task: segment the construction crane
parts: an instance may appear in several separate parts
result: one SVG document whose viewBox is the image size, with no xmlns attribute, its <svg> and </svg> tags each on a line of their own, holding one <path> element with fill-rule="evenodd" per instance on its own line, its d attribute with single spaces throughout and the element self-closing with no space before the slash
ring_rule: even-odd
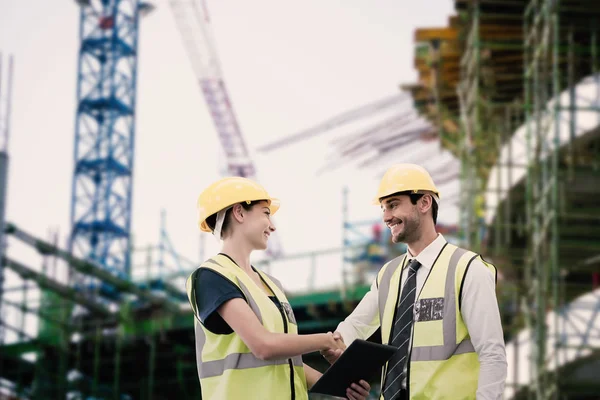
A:
<svg viewBox="0 0 600 400">
<path fill-rule="evenodd" d="M 225 83 L 215 45 L 208 10 L 205 2 L 200 0 L 169 0 L 170 5 L 194 72 L 211 116 L 222 148 L 225 155 L 226 171 L 229 175 L 245 177 L 256 180 L 256 169 L 250 154 L 245 140 L 238 123 Z M 282 247 L 278 236 L 272 233 L 269 243 L 268 254 L 274 258 L 283 255 Z"/>
<path fill-rule="evenodd" d="M 77 256 L 95 263 L 119 278 L 127 278 L 130 274 L 130 245 L 131 205 L 134 149 L 138 30 L 140 17 L 153 9 L 150 4 L 139 0 L 77 0 L 80 10 L 80 44 L 78 64 L 77 103 L 74 150 L 74 174 L 72 183 L 71 232 L 69 239 L 69 251 Z M 109 286 L 96 287 L 94 282 L 79 274 L 71 278 L 75 287 L 82 290 L 113 290 Z"/>
</svg>

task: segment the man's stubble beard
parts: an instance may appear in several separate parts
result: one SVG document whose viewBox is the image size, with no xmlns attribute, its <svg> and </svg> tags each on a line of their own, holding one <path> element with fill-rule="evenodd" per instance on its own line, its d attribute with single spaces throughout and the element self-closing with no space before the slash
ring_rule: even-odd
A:
<svg viewBox="0 0 600 400">
<path fill-rule="evenodd" d="M 392 241 L 395 243 L 414 243 L 419 239 L 420 235 L 420 221 L 418 217 L 415 219 L 413 215 L 410 220 L 406 219 L 403 220 L 404 230 L 400 233 L 392 237 Z"/>
</svg>

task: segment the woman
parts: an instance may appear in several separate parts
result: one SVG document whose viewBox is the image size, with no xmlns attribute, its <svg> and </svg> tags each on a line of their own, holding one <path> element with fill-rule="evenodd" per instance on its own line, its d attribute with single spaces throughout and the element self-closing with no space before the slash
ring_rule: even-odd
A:
<svg viewBox="0 0 600 400">
<path fill-rule="evenodd" d="M 301 354 L 338 348 L 335 337 L 329 332 L 325 334 L 298 335 L 294 315 L 279 281 L 263 272 L 254 269 L 250 263 L 250 253 L 254 250 L 266 250 L 269 235 L 276 230 L 269 217 L 279 209 L 279 201 L 269 195 L 263 187 L 246 178 L 232 177 L 217 181 L 202 192 L 198 199 L 199 227 L 203 232 L 211 232 L 222 241 L 222 249 L 219 254 L 204 262 L 187 280 L 186 287 L 191 306 L 195 315 L 196 349 L 198 370 L 203 398 L 223 400 L 236 399 L 291 399 L 300 400 L 308 398 L 307 387 L 311 387 L 322 374 L 302 363 Z M 366 399 L 370 388 L 367 382 L 362 381 L 347 390 L 348 399 Z"/>
</svg>

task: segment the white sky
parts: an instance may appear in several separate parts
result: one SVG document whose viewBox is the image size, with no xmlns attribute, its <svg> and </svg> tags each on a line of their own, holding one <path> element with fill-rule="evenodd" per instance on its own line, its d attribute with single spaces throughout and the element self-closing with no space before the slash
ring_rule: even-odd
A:
<svg viewBox="0 0 600 400">
<path fill-rule="evenodd" d="M 242 129 L 251 149 L 314 125 L 340 112 L 398 93 L 398 85 L 415 81 L 413 36 L 416 27 L 445 26 L 453 4 L 451 0 L 423 0 L 411 2 L 392 0 L 307 0 L 300 2 L 223 0 L 208 2 L 222 70 Z M 59 228 L 62 245 L 69 230 L 75 114 L 79 10 L 74 1 L 22 0 L 0 0 L 0 52 L 14 54 L 16 65 L 13 102 L 7 210 L 7 220 L 38 236 L 47 237 L 48 227 Z M 133 212 L 133 230 L 138 246 L 158 241 L 160 208 L 166 208 L 169 234 L 178 251 L 195 261 L 199 254 L 199 234 L 195 219 L 195 200 L 200 191 L 217 177 L 217 138 L 166 0 L 158 0 L 156 10 L 142 21 L 140 34 Z M 316 179 L 315 172 L 324 162 L 315 146 L 328 144 L 329 136 L 273 153 L 256 155 L 259 178 L 272 195 L 280 197 L 283 205 L 276 219 L 286 253 L 335 247 L 341 245 L 341 185 L 348 184 L 351 190 L 350 219 L 378 219 L 378 209 L 370 205 L 378 171 L 368 170 L 359 175 L 350 168 Z M 305 264 L 281 266 L 275 273 L 288 288 L 300 288 L 308 275 Z M 339 281 L 338 257 L 318 263 L 318 281 Z M 456 222 L 456 209 L 441 205 L 441 221 Z M 421 160 L 402 153 L 385 163 Z M 213 237 L 206 237 L 208 254 L 215 250 Z M 423 160 L 426 167 L 436 160 Z"/>
</svg>

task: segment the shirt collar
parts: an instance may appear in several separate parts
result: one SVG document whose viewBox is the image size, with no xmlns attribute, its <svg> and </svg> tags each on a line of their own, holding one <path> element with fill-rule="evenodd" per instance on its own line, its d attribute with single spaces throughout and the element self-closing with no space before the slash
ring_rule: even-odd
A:
<svg viewBox="0 0 600 400">
<path fill-rule="evenodd" d="M 424 249 L 419 254 L 416 258 L 419 263 L 421 264 L 421 268 L 431 269 L 436 259 L 444 246 L 447 242 L 442 234 L 438 233 L 437 238 Z M 405 264 L 408 265 L 411 260 L 414 258 L 407 249 L 408 262 Z"/>
</svg>

